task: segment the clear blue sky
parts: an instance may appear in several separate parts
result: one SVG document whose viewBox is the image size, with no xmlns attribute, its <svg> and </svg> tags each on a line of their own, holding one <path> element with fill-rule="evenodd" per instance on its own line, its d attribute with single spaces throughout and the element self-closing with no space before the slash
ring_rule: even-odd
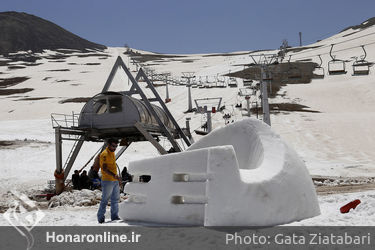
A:
<svg viewBox="0 0 375 250">
<path fill-rule="evenodd" d="M 244 50 L 274 49 L 279 47 L 283 39 L 287 39 L 290 45 L 295 46 L 299 44 L 298 32 L 302 32 L 304 45 L 334 34 L 349 26 L 359 24 L 367 19 L 375 16 L 375 0 L 264 0 L 260 1 L 250 0 L 125 0 L 0 0 L 0 11 L 15 11 L 24 12 L 38 16 L 53 22 L 74 33 L 88 40 L 108 46 L 122 46 L 127 43 L 130 47 L 161 53 L 199 53 L 228 52 Z"/>
</svg>

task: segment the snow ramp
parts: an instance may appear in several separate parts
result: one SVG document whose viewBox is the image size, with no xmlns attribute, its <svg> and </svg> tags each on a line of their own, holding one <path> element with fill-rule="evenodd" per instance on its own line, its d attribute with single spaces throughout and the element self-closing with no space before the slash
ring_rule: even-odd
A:
<svg viewBox="0 0 375 250">
<path fill-rule="evenodd" d="M 129 172 L 134 175 L 134 180 L 139 180 L 141 176 L 147 175 L 151 177 L 150 182 L 138 182 L 128 183 L 125 188 L 125 192 L 129 194 L 129 198 L 120 205 L 120 217 L 125 220 L 164 224 L 219 226 L 270 226 L 292 222 L 319 215 L 320 211 L 316 194 L 311 178 L 303 162 L 292 148 L 282 141 L 279 136 L 272 132 L 270 127 L 264 123 L 255 119 L 249 118 L 215 130 L 195 143 L 184 152 L 165 155 L 159 157 L 131 162 L 128 168 Z"/>
</svg>

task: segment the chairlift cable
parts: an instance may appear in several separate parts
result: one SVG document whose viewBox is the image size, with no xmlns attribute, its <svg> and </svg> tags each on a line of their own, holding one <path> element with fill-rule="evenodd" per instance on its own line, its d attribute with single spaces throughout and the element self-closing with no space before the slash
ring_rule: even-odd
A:
<svg viewBox="0 0 375 250">
<path fill-rule="evenodd" d="M 366 46 L 370 45 L 375 44 L 375 42 L 370 42 L 372 43 L 363 44 L 359 46 L 358 45 L 351 47 L 347 48 L 334 51 L 336 54 L 336 52 L 340 52 L 348 50 L 350 50 L 364 46 Z M 331 53 L 327 52 L 329 53 L 322 53 L 314 55 L 302 57 L 300 57 L 294 60 L 300 60 L 307 59 L 321 55 L 328 55 Z M 335 44 L 336 45 L 339 43 Z M 331 46 L 330 44 L 329 46 Z"/>
<path fill-rule="evenodd" d="M 339 42 L 335 43 L 335 45 L 336 45 L 348 42 L 361 38 L 368 36 L 373 35 L 375 34 L 375 32 L 373 32 L 371 33 L 357 37 L 356 37 L 349 39 Z M 330 45 L 325 45 L 318 48 L 310 48 L 316 50 L 317 50 L 329 47 L 332 45 L 328 44 Z M 292 55 L 297 55 L 306 53 L 308 51 L 303 51 L 295 53 Z"/>
</svg>

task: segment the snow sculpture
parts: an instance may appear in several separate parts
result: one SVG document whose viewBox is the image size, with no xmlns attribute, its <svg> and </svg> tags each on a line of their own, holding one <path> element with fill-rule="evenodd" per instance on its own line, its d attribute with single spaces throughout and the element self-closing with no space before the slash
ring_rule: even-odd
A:
<svg viewBox="0 0 375 250">
<path fill-rule="evenodd" d="M 168 224 L 216 226 L 269 226 L 287 223 L 319 215 L 320 211 L 314 186 L 305 165 L 295 152 L 272 131 L 269 126 L 258 120 L 249 118 L 215 130 L 194 144 L 187 151 L 129 163 L 129 172 L 137 176 L 150 175 L 151 179 L 148 183 L 138 182 L 128 183 L 124 191 L 129 194 L 129 198 L 120 205 L 120 217 L 128 220 Z"/>
</svg>

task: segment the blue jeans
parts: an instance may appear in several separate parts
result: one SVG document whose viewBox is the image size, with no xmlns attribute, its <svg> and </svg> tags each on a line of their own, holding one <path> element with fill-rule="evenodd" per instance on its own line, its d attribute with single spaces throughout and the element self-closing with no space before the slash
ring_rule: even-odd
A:
<svg viewBox="0 0 375 250">
<path fill-rule="evenodd" d="M 120 193 L 119 186 L 119 182 L 117 181 L 102 181 L 101 186 L 102 184 L 102 197 L 97 215 L 98 221 L 103 220 L 104 220 L 105 217 L 106 207 L 108 203 L 109 198 L 111 198 L 111 219 L 113 220 L 118 218 L 118 205 Z"/>
</svg>

